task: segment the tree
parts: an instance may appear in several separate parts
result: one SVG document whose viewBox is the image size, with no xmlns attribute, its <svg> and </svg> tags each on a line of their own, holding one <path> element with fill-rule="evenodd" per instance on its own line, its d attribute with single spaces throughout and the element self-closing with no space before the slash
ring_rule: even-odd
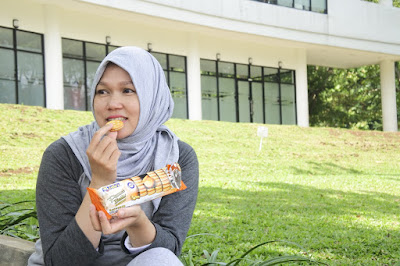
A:
<svg viewBox="0 0 400 266">
<path fill-rule="evenodd" d="M 338 69 L 316 66 L 308 66 L 308 84 L 309 100 L 310 126 L 324 126 L 378 130 L 382 130 L 382 113 L 380 83 L 380 70 L 379 65 L 373 65 L 358 68 L 346 69 Z M 400 65 L 396 61 L 396 83 L 397 105 L 400 107 Z M 398 116 L 400 118 L 400 108 L 397 108 Z"/>
</svg>

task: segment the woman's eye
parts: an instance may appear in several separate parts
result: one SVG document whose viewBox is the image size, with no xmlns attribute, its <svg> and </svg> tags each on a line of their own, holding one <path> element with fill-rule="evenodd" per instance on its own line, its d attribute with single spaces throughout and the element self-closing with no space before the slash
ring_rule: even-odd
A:
<svg viewBox="0 0 400 266">
<path fill-rule="evenodd" d="M 104 94 L 108 93 L 104 90 L 100 90 L 102 89 L 98 90 L 97 89 L 96 94 Z"/>
<path fill-rule="evenodd" d="M 131 89 L 127 88 L 125 88 L 124 91 L 124 93 L 136 93 L 136 90 Z"/>
</svg>

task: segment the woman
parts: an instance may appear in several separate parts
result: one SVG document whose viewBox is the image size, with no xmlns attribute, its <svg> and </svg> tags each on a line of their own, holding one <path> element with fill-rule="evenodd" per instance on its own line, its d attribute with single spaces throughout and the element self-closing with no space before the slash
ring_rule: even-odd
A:
<svg viewBox="0 0 400 266">
<path fill-rule="evenodd" d="M 134 47 L 123 47 L 113 51 L 104 59 L 97 70 L 93 84 L 91 102 L 95 121 L 56 141 L 47 148 L 43 156 L 38 176 L 36 197 L 41 239 L 37 244 L 36 251 L 31 257 L 28 264 L 34 265 L 42 250 L 45 265 L 181 265 L 178 257 L 190 225 L 197 197 L 198 185 L 198 162 L 194 150 L 187 144 L 178 140 L 177 136 L 163 124 L 171 117 L 174 105 L 161 66 L 153 56 L 144 50 Z M 97 188 L 114 182 L 162 168 L 177 161 L 182 168 L 182 180 L 187 185 L 186 189 L 140 205 L 119 210 L 116 217 L 109 221 L 102 212 L 97 212 L 92 204 L 86 191 L 87 187 Z M 107 122 L 114 119 L 123 120 L 124 126 L 119 132 L 110 132 L 111 126 Z"/>
</svg>

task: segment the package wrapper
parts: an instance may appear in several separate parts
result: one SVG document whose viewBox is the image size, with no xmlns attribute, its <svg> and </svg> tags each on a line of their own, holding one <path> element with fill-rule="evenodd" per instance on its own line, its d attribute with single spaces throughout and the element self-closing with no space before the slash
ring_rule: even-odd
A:
<svg viewBox="0 0 400 266">
<path fill-rule="evenodd" d="M 97 211 L 103 211 L 109 219 L 120 209 L 143 203 L 172 193 L 186 189 L 186 185 L 181 181 L 181 169 L 178 162 L 160 169 L 149 172 L 146 174 L 126 179 L 97 189 L 91 188 L 87 188 L 92 202 L 95 206 Z"/>
</svg>

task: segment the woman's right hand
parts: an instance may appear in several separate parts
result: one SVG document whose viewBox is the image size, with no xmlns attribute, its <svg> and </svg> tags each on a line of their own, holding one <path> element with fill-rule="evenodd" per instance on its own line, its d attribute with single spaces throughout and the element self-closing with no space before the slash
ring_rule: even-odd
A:
<svg viewBox="0 0 400 266">
<path fill-rule="evenodd" d="M 92 139 L 86 152 L 88 157 L 92 173 L 92 180 L 90 186 L 94 188 L 99 188 L 103 186 L 108 185 L 115 182 L 117 174 L 117 165 L 118 159 L 121 153 L 118 148 L 116 139 L 117 135 L 117 132 L 110 132 L 111 127 L 112 129 L 112 124 L 107 124 L 101 128 L 94 134 Z"/>
</svg>

